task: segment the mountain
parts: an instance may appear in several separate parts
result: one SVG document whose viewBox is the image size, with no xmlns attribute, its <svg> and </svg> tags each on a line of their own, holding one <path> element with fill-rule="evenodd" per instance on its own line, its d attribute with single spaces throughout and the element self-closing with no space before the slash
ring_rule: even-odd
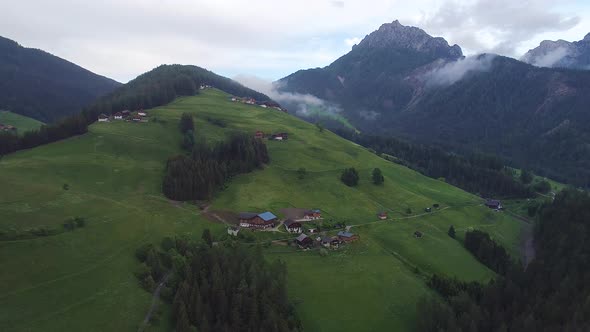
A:
<svg viewBox="0 0 590 332">
<path fill-rule="evenodd" d="M 581 69 L 587 70 L 590 69 L 590 32 L 581 41 L 570 42 L 563 40 L 552 41 L 546 40 L 542 41 L 538 47 L 530 50 L 522 57 L 522 61 L 538 66 L 545 67 Z"/>
<path fill-rule="evenodd" d="M 372 115 L 375 110 L 379 109 L 383 112 L 393 112 L 411 101 L 414 94 L 414 82 L 405 78 L 417 68 L 427 67 L 434 63 L 456 60 L 462 58 L 462 51 L 458 45 L 449 46 L 443 38 L 433 38 L 420 29 L 401 25 L 397 20 L 389 24 L 384 24 L 376 31 L 367 36 L 347 54 L 338 59 L 327 67 L 299 71 L 284 78 L 279 81 L 280 90 L 305 94 L 311 94 L 323 99 L 337 103 L 344 107 L 354 108 L 357 112 L 348 112 L 347 117 L 358 122 Z"/>
<path fill-rule="evenodd" d="M 26 48 L 9 39 L 0 37 L 0 109 L 6 110 L 31 117 L 44 122 L 53 122 L 65 116 L 78 112 L 95 99 L 112 91 L 122 84 L 113 80 L 93 73 L 77 65 L 38 49 Z"/>
<path fill-rule="evenodd" d="M 585 186 L 590 185 L 590 128 L 584 125 L 590 118 L 587 106 L 590 101 L 590 72 L 536 67 L 513 59 L 487 54 L 467 58 L 462 57 L 459 46 L 450 46 L 440 38 L 433 38 L 420 29 L 404 26 L 396 22 L 384 25 L 366 37 L 348 53 L 326 67 L 299 71 L 278 81 L 281 91 L 314 95 L 340 107 L 342 115 L 361 131 L 387 136 L 401 137 L 414 141 L 439 145 L 451 151 L 478 151 L 495 155 L 509 160 L 514 166 L 531 168 L 541 175 Z"/>
</svg>

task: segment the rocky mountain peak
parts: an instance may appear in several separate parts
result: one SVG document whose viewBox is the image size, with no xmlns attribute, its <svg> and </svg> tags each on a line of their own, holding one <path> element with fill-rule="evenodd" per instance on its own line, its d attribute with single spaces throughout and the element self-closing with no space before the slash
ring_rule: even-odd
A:
<svg viewBox="0 0 590 332">
<path fill-rule="evenodd" d="M 545 40 L 541 42 L 539 46 L 528 51 L 522 58 L 523 61 L 534 65 L 545 67 L 557 67 L 581 69 L 590 69 L 590 32 L 582 40 L 571 42 L 560 39 L 556 41 Z"/>
<path fill-rule="evenodd" d="M 359 47 L 376 48 L 390 48 L 407 49 L 427 53 L 438 54 L 445 57 L 454 58 L 458 58 L 462 56 L 462 49 L 457 45 L 450 46 L 444 38 L 438 37 L 432 37 L 423 30 L 416 27 L 402 25 L 397 19 L 391 23 L 384 24 L 377 30 L 368 35 L 360 42 Z"/>
</svg>

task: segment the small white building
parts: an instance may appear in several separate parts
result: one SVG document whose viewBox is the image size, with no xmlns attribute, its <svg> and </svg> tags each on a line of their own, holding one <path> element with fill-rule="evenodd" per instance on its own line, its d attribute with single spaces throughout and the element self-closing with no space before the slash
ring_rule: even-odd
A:
<svg viewBox="0 0 590 332">
<path fill-rule="evenodd" d="M 227 232 L 228 234 L 233 236 L 237 236 L 240 230 L 240 229 L 241 228 L 237 227 L 230 226 L 229 228 L 228 226 Z"/>
<path fill-rule="evenodd" d="M 259 106 L 263 107 L 261 108 L 267 108 L 267 105 L 263 104 Z"/>
<path fill-rule="evenodd" d="M 100 114 L 98 118 L 98 122 L 107 122 L 109 121 L 109 117 L 107 115 L 103 114 Z"/>
<path fill-rule="evenodd" d="M 138 111 L 137 115 L 138 113 L 138 115 L 143 117 L 146 116 L 147 116 L 147 112 L 143 111 Z"/>
<path fill-rule="evenodd" d="M 122 120 L 123 118 L 123 117 L 122 113 L 119 112 L 114 114 L 114 119 L 117 120 Z"/>
</svg>

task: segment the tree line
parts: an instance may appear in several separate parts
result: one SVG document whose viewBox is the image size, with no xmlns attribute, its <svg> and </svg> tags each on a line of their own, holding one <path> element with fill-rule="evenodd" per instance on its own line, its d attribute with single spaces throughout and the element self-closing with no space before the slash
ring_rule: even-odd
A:
<svg viewBox="0 0 590 332">
<path fill-rule="evenodd" d="M 293 306 L 288 299 L 286 285 L 287 270 L 284 262 L 276 260 L 271 263 L 266 262 L 260 252 L 242 247 L 214 247 L 203 246 L 192 249 L 192 259 L 183 272 L 184 278 L 175 294 L 173 305 L 173 312 L 176 322 L 176 332 L 193 331 L 195 326 L 200 332 L 217 331 L 300 331 L 301 325 Z"/>
<path fill-rule="evenodd" d="M 287 294 L 287 269 L 285 263 L 279 260 L 269 262 L 264 259 L 259 247 L 247 247 L 231 243 L 220 243 L 214 246 L 211 232 L 206 229 L 203 233 L 201 242 L 187 237 L 164 238 L 159 246 L 147 244 L 137 249 L 136 256 L 142 264 L 136 275 L 143 287 L 150 292 L 155 289 L 156 281 L 162 280 L 165 275 L 170 275 L 160 292 L 164 300 L 172 303 L 173 323 L 177 332 L 258 331 L 300 331 L 302 327 L 296 312 Z"/>
<path fill-rule="evenodd" d="M 410 143 L 396 138 L 360 134 L 344 129 L 334 131 L 339 135 L 354 142 L 372 150 L 377 154 L 393 162 L 404 165 L 432 178 L 443 179 L 447 182 L 464 190 L 484 196 L 527 197 L 532 195 L 530 188 L 516 179 L 510 170 L 505 166 L 501 160 L 493 156 L 478 154 L 470 154 L 466 156 L 462 156 L 431 146 Z"/>
<path fill-rule="evenodd" d="M 233 133 L 227 141 L 211 146 L 201 143 L 196 143 L 189 156 L 183 155 L 174 156 L 167 161 L 166 172 L 163 182 L 163 193 L 168 198 L 181 201 L 194 200 L 203 200 L 211 198 L 214 192 L 222 186 L 228 179 L 238 174 L 250 172 L 270 162 L 269 155 L 266 146 L 263 142 L 243 133 Z"/>
<path fill-rule="evenodd" d="M 83 134 L 87 132 L 89 121 L 84 114 L 71 116 L 51 125 L 44 125 L 37 129 L 26 132 L 20 136 L 14 133 L 4 132 L 0 132 L 0 156 L 15 152 L 19 150 L 32 148 L 74 136 Z"/>
<path fill-rule="evenodd" d="M 474 255 L 479 261 L 498 274 L 503 275 L 508 271 L 515 262 L 513 262 L 505 248 L 500 245 L 493 240 L 488 233 L 478 230 L 471 231 L 466 231 L 464 242 L 464 247 Z"/>
<path fill-rule="evenodd" d="M 590 272 L 590 227 L 587 222 L 590 218 L 590 198 L 587 193 L 572 189 L 559 193 L 553 202 L 542 207 L 534 230 L 536 258 L 525 268 L 513 263 L 506 271 L 487 284 L 467 283 L 434 275 L 428 284 L 441 295 L 442 300 L 435 298 L 423 298 L 418 305 L 418 331 L 427 332 L 454 331 L 459 332 L 469 332 L 473 331 L 490 332 L 520 331 L 525 332 L 590 331 L 590 283 L 587 282 Z"/>
</svg>

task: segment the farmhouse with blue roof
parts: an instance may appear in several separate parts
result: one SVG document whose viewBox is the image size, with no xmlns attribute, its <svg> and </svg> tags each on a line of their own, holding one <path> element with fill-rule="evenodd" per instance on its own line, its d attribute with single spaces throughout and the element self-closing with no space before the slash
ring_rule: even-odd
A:
<svg viewBox="0 0 590 332">
<path fill-rule="evenodd" d="M 274 228 L 278 220 L 277 216 L 272 213 L 267 211 L 268 212 L 258 213 L 244 212 L 239 214 L 240 226 L 245 228 L 258 229 Z"/>
</svg>

